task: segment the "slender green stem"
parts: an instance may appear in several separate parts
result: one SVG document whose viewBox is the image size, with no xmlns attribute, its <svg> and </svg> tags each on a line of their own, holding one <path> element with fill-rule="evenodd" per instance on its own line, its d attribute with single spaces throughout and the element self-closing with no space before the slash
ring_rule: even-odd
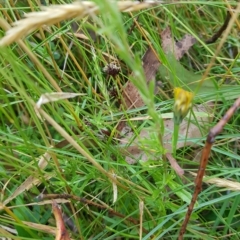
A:
<svg viewBox="0 0 240 240">
<path fill-rule="evenodd" d="M 177 145 L 179 130 L 179 124 L 174 123 L 174 130 L 173 134 L 172 143 L 173 155 L 175 158 L 176 154 Z"/>
</svg>

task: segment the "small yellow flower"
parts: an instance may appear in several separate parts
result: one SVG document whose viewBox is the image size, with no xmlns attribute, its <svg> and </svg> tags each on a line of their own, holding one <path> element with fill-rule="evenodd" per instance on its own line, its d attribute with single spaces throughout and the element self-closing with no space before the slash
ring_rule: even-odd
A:
<svg viewBox="0 0 240 240">
<path fill-rule="evenodd" d="M 174 114 L 174 122 L 179 125 L 188 113 L 192 105 L 193 93 L 189 92 L 177 87 L 177 88 L 174 89 L 174 97 L 175 101 L 173 110 Z"/>
</svg>

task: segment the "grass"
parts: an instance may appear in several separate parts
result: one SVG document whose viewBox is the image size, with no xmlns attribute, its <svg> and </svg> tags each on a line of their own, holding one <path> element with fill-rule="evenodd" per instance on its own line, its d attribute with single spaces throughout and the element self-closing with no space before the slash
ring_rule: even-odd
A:
<svg viewBox="0 0 240 240">
<path fill-rule="evenodd" d="M 199 163 L 197 158 L 203 147 L 207 131 L 217 123 L 239 94 L 239 54 L 235 54 L 239 49 L 239 20 L 233 25 L 230 33 L 216 57 L 215 64 L 211 67 L 208 78 L 215 78 L 219 84 L 223 81 L 231 82 L 230 89 L 219 88 L 214 110 L 213 119 L 210 123 L 198 124 L 195 117 L 190 120 L 205 134 L 189 140 L 196 142 L 194 147 L 187 146 L 177 149 L 176 159 L 185 171 L 184 177 L 180 178 L 162 156 L 164 150 L 159 141 L 159 136 L 170 129 L 164 129 L 162 115 L 173 112 L 172 85 L 164 81 L 162 82 L 164 94 L 154 95 L 154 85 L 147 86 L 143 73 L 141 59 L 150 44 L 157 52 L 168 69 L 171 65 L 162 51 L 159 34 L 166 26 L 170 26 L 175 39 L 179 39 L 187 33 L 191 34 L 199 40 L 183 58 L 180 62 L 182 66 L 196 74 L 203 74 L 214 55 L 221 39 L 210 45 L 203 43 L 223 24 L 228 6 L 236 7 L 236 1 L 186 1 L 154 7 L 131 13 L 120 13 L 115 4 L 107 4 L 108 1 L 94 0 L 100 9 L 100 14 L 82 18 L 77 21 L 82 32 L 89 39 L 77 38 L 71 26 L 73 19 L 69 19 L 48 27 L 41 28 L 8 47 L 1 47 L 0 92 L 0 126 L 1 142 L 0 153 L 1 195 L 0 236 L 15 239 L 54 239 L 54 228 L 52 233 L 50 228 L 56 224 L 51 209 L 51 202 L 43 202 L 39 194 L 67 194 L 83 198 L 79 199 L 58 200 L 67 219 L 66 224 L 73 239 L 139 239 L 142 233 L 142 239 L 176 239 L 194 188 L 194 178 L 189 172 L 197 172 Z M 214 182 L 204 184 L 185 236 L 186 239 L 239 239 L 239 174 L 239 114 L 235 114 L 215 143 L 206 173 L 208 179 L 220 179 L 223 185 L 219 186 Z M 133 165 L 126 163 L 124 154 L 116 136 L 116 125 L 122 118 L 127 120 L 135 135 L 139 135 L 142 129 L 147 128 L 151 132 L 150 137 L 140 140 L 149 162 L 138 161 Z M 1 18 L 5 18 L 9 24 L 20 18 L 24 12 L 40 11 L 38 1 L 1 1 Z M 119 102 L 112 90 L 120 94 L 122 87 L 128 80 L 132 81 L 139 91 L 146 105 L 138 109 L 124 110 L 119 107 Z M 86 95 L 43 105 L 39 111 L 44 121 L 38 118 L 33 107 L 42 94 L 60 91 L 64 92 L 81 93 Z M 115 78 L 104 73 L 102 68 L 115 59 L 121 67 L 120 74 Z M 217 93 L 206 90 L 197 95 L 193 104 L 205 103 Z M 140 202 L 144 203 L 142 226 L 130 219 L 140 220 Z M 143 117 L 148 114 L 153 118 L 136 121 L 130 121 L 134 117 Z M 41 1 L 61 4 L 72 1 Z M 235 187 L 230 188 L 224 180 L 230 180 Z M 139 24 L 128 34 L 135 21 Z M 92 201 L 88 205 L 84 204 L 83 199 Z M 114 199 L 114 189 L 117 189 L 116 203 Z M 161 73 L 157 74 L 157 81 L 161 80 Z M 7 231 L 4 227 L 10 228 L 12 232 Z M 1 29 L 1 37 L 5 33 Z M 121 213 L 120 217 L 114 213 Z"/>
</svg>

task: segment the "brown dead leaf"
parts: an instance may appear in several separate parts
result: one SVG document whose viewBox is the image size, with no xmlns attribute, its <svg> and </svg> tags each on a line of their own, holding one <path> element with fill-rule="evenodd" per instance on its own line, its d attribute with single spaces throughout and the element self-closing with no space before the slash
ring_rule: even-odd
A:
<svg viewBox="0 0 240 240">
<path fill-rule="evenodd" d="M 151 81 L 152 80 L 154 80 L 157 72 L 161 63 L 160 62 L 156 52 L 150 47 L 149 47 L 144 55 L 142 59 L 143 67 L 146 80 L 147 83 Z"/>
<path fill-rule="evenodd" d="M 183 56 L 186 52 L 187 53 L 190 48 L 195 44 L 197 40 L 192 36 L 188 34 L 186 34 L 181 40 L 175 43 L 174 54 L 177 60 L 180 60 Z"/>
<path fill-rule="evenodd" d="M 138 147 L 140 146 L 130 146 L 122 153 L 126 154 L 126 159 L 125 157 L 126 162 L 130 164 L 135 164 L 140 158 L 143 161 L 147 161 L 148 159 L 148 157 L 141 148 Z M 124 141 L 124 139 L 120 140 L 123 141 Z"/>
<path fill-rule="evenodd" d="M 194 37 L 188 34 L 187 34 L 179 41 L 176 43 L 172 37 L 171 30 L 168 26 L 166 29 L 161 32 L 162 48 L 165 53 L 173 52 L 177 60 L 180 60 L 185 53 L 189 50 L 196 41 Z M 125 151 L 126 157 L 126 161 L 130 164 L 136 163 L 137 160 L 141 158 L 142 161 L 148 161 L 148 156 L 145 151 L 142 150 L 139 143 L 140 139 L 146 138 L 150 138 L 149 130 L 142 130 L 137 138 L 133 142 Z M 143 66 L 146 82 L 148 83 L 152 80 L 154 80 L 157 72 L 161 64 L 156 52 L 150 46 L 146 52 L 143 57 Z M 123 104 L 126 109 L 138 108 L 144 106 L 144 103 L 138 91 L 132 82 L 128 81 L 123 91 Z M 194 145 L 194 142 L 184 140 L 191 138 L 197 138 L 201 137 L 201 133 L 198 126 L 191 123 L 190 124 L 185 120 L 180 126 L 179 135 L 181 139 L 178 142 L 177 148 L 180 148 L 186 146 Z M 174 124 L 172 118 L 164 121 L 166 133 L 163 138 L 164 146 L 163 146 L 170 154 L 172 151 L 172 136 Z M 171 165 L 181 177 L 184 173 L 184 172 L 173 158 L 169 154 L 168 157 Z M 124 138 L 120 140 L 120 143 L 124 144 L 128 143 L 133 136 L 133 133 Z M 125 124 L 122 120 L 116 129 L 120 132 L 124 129 Z M 202 122 L 203 118 L 199 118 L 199 125 L 203 124 Z M 201 111 L 209 113 L 209 111 L 205 109 L 201 109 Z M 198 105 L 198 109 L 202 108 Z"/>
<path fill-rule="evenodd" d="M 154 52 L 151 47 L 149 47 L 144 55 L 142 60 L 145 77 L 147 83 L 155 79 L 156 74 L 158 69 L 160 65 L 160 62 L 158 58 Z M 131 81 L 128 81 L 123 91 L 123 101 L 124 99 L 126 109 L 138 108 L 144 106 L 144 103 L 137 88 L 135 86 Z"/>
<path fill-rule="evenodd" d="M 193 107 L 193 111 L 197 113 L 205 113 L 208 117 L 201 117 L 200 118 L 201 114 L 196 114 L 197 125 L 196 125 L 189 121 L 185 119 L 182 123 L 179 128 L 179 139 L 177 145 L 177 149 L 187 146 L 198 146 L 192 139 L 201 138 L 202 134 L 199 127 L 203 126 L 211 122 L 212 116 L 213 102 L 203 104 L 199 105 Z M 143 161 L 147 161 L 149 157 L 149 153 L 142 149 L 141 144 L 142 139 L 150 139 L 155 130 L 151 129 L 143 129 L 140 133 L 135 139 L 130 146 L 125 149 L 123 154 L 127 155 L 125 160 L 130 164 L 134 164 L 140 159 Z M 164 148 L 170 153 L 172 153 L 172 137 L 174 126 L 173 119 L 164 119 L 165 131 L 163 138 Z M 128 144 L 134 136 L 133 131 L 124 138 L 120 140 L 120 144 Z M 151 150 L 148 151 L 151 152 Z M 156 157 L 159 158 L 159 156 Z"/>
<path fill-rule="evenodd" d="M 168 27 L 162 31 L 160 35 L 160 36 L 162 40 L 162 41 L 161 45 L 163 50 L 167 53 L 169 51 L 174 52 L 175 46 L 175 41 L 173 40 L 170 27 Z"/>
<path fill-rule="evenodd" d="M 196 41 L 194 37 L 188 34 L 187 34 L 179 41 L 175 43 L 172 37 L 170 28 L 168 27 L 162 31 L 160 35 L 162 40 L 162 48 L 165 53 L 173 52 L 177 60 L 180 60 L 185 53 L 189 50 Z M 154 80 L 157 72 L 161 63 L 157 55 L 156 51 L 153 50 L 152 47 L 149 47 L 144 55 L 142 60 L 145 77 L 147 84 L 152 80 Z M 130 80 L 126 85 L 123 92 L 123 99 L 125 103 L 126 108 L 129 109 L 136 108 L 144 106 L 144 103 L 137 89 Z"/>
<path fill-rule="evenodd" d="M 169 51 L 173 52 L 177 60 L 180 60 L 185 53 L 189 50 L 196 41 L 194 37 L 188 34 L 187 34 L 179 41 L 175 43 L 172 37 L 170 28 L 168 27 L 161 32 L 162 48 L 165 53 L 168 53 Z M 147 50 L 142 59 L 144 72 L 146 81 L 148 84 L 152 80 L 154 80 L 161 63 L 157 54 L 153 49 L 151 45 Z M 132 82 L 128 81 L 123 90 L 123 104 L 125 109 L 129 109 L 138 108 L 144 106 L 144 103 L 139 92 Z M 118 132 L 122 132 L 121 131 L 125 124 L 120 124 L 117 128 Z"/>
<path fill-rule="evenodd" d="M 196 38 L 188 34 L 184 35 L 184 37 L 180 40 L 177 42 L 174 41 L 172 37 L 170 28 L 168 26 L 161 34 L 162 43 L 162 47 L 164 51 L 166 54 L 170 52 L 173 53 L 176 59 L 179 60 L 183 57 L 184 54 L 188 52 L 188 51 L 196 42 Z"/>
<path fill-rule="evenodd" d="M 124 107 L 127 109 L 140 108 L 138 107 L 144 106 L 144 103 L 137 88 L 136 89 L 135 85 L 130 81 L 129 80 L 124 88 L 123 95 Z"/>
<path fill-rule="evenodd" d="M 57 230 L 55 240 L 70 240 L 69 234 L 68 233 L 65 227 L 65 226 L 62 215 L 59 205 L 53 199 L 52 205 L 52 209 L 56 222 Z"/>
<path fill-rule="evenodd" d="M 191 123 L 189 125 L 189 121 L 186 119 L 184 119 L 180 126 L 179 131 L 179 139 L 177 145 L 177 149 L 187 146 L 198 146 L 192 141 L 188 139 L 201 138 L 202 134 L 199 128 L 199 127 L 204 126 L 208 123 L 210 123 L 212 118 L 212 112 L 213 104 L 212 102 L 208 102 L 208 103 L 197 105 L 193 107 L 193 111 L 197 112 L 201 112 L 208 113 L 209 117 L 205 118 L 201 117 L 196 117 L 199 126 Z M 170 152 L 172 152 L 172 136 L 174 127 L 174 123 L 172 119 L 168 119 L 164 121 L 165 129 L 165 133 L 163 138 L 164 144 L 164 148 L 168 150 Z"/>
</svg>

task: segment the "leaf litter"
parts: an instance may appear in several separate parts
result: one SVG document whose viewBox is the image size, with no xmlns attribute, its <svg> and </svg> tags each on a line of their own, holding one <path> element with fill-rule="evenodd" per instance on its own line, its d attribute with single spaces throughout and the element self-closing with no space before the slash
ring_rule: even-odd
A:
<svg viewBox="0 0 240 240">
<path fill-rule="evenodd" d="M 174 53 L 174 55 L 177 60 L 181 59 L 184 54 L 189 50 L 196 41 L 194 37 L 188 34 L 187 34 L 179 41 L 175 43 L 172 38 L 171 31 L 168 26 L 160 35 L 162 42 L 162 48 L 165 53 L 169 52 Z M 154 80 L 157 73 L 161 64 L 161 63 L 157 54 L 150 46 L 144 55 L 142 60 L 143 64 L 143 68 L 145 76 L 146 82 L 148 83 L 152 80 Z M 123 91 L 123 99 L 126 109 L 138 108 L 145 105 L 141 97 L 139 92 L 132 82 L 128 81 Z"/>
<path fill-rule="evenodd" d="M 130 132 L 125 138 L 120 139 L 120 144 L 127 146 L 123 151 L 126 155 L 125 161 L 130 164 L 134 164 L 140 159 L 147 162 L 149 158 L 152 159 L 151 152 L 151 150 L 142 149 L 141 141 L 144 139 L 149 139 L 153 133 L 148 129 L 143 129 L 136 138 L 134 133 Z M 192 35 L 187 34 L 180 40 L 176 42 L 172 39 L 171 30 L 168 26 L 166 29 L 162 31 L 160 35 L 162 42 L 162 48 L 165 54 L 172 54 L 176 60 L 180 60 L 196 42 L 196 40 Z M 191 122 L 184 120 L 180 126 L 179 135 L 183 138 L 178 141 L 177 148 L 196 145 L 191 139 L 197 139 L 202 137 L 202 133 L 199 129 L 199 125 L 197 126 Z M 155 77 L 159 69 L 162 65 L 155 51 L 150 47 L 149 47 L 142 59 L 144 72 L 147 84 L 148 83 L 156 78 Z M 170 155 L 172 152 L 172 146 L 171 142 L 174 124 L 172 119 L 164 119 L 165 133 L 163 137 L 164 147 L 167 151 L 169 153 L 167 157 L 171 165 L 178 175 L 182 176 L 184 172 L 180 167 L 174 158 Z M 138 91 L 132 82 L 128 81 L 123 92 L 123 97 L 126 109 L 138 108 L 144 106 L 144 103 Z M 209 122 L 210 118 L 211 103 L 205 105 L 199 105 L 193 108 L 194 111 L 200 113 L 206 113 L 207 118 L 199 117 L 201 116 L 196 117 L 198 124 Z M 126 125 L 121 123 L 121 127 L 117 129 L 123 132 Z M 153 158 L 155 159 L 159 158 L 159 153 Z M 132 141 L 134 137 L 136 139 Z"/>
</svg>

